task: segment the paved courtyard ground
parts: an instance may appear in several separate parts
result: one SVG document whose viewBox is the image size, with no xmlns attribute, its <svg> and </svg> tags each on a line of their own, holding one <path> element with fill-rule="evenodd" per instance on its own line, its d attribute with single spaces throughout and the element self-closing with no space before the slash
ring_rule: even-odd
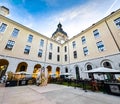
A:
<svg viewBox="0 0 120 104">
<path fill-rule="evenodd" d="M 43 87 L 39 86 L 32 85 L 26 86 L 8 87 L 6 87 L 0 86 L 0 104 L 120 104 L 120 97 L 118 96 L 111 95 L 100 93 L 102 92 L 94 92 L 90 91 L 86 92 L 83 90 L 79 88 L 67 87 L 67 86 L 52 84 L 48 84 L 48 85 Z"/>
</svg>

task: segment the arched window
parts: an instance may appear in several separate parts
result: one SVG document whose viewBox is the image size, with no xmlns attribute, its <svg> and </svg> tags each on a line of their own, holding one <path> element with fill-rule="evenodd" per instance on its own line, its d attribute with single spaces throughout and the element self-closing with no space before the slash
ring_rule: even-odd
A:
<svg viewBox="0 0 120 104">
<path fill-rule="evenodd" d="M 92 66 L 91 65 L 87 65 L 87 70 L 92 70 Z"/>
<path fill-rule="evenodd" d="M 103 65 L 104 67 L 112 69 L 112 67 L 110 63 L 108 62 L 104 62 Z"/>
</svg>

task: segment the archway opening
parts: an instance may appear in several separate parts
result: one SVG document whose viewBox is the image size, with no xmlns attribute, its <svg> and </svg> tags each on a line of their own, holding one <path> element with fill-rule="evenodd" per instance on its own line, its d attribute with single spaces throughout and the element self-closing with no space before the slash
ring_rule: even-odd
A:
<svg viewBox="0 0 120 104">
<path fill-rule="evenodd" d="M 27 66 L 28 66 L 26 62 L 22 62 L 20 63 L 19 63 L 17 67 L 16 72 L 22 72 L 22 71 L 26 72 L 27 70 Z"/>
<path fill-rule="evenodd" d="M 79 80 L 80 78 L 79 67 L 77 66 L 75 67 L 76 73 L 76 79 Z"/>
<path fill-rule="evenodd" d="M 40 71 L 41 65 L 40 64 L 36 64 L 34 67 L 33 73 L 32 77 L 35 78 L 39 77 L 40 75 Z"/>
<path fill-rule="evenodd" d="M 0 79 L 5 75 L 7 68 L 9 64 L 9 62 L 8 61 L 4 59 L 0 59 Z"/>
<path fill-rule="evenodd" d="M 47 66 L 48 78 L 48 84 L 50 82 L 52 73 L 52 67 L 51 66 Z"/>
<path fill-rule="evenodd" d="M 56 78 L 59 78 L 60 76 L 60 68 L 58 66 L 56 69 Z"/>
<path fill-rule="evenodd" d="M 92 70 L 92 66 L 91 65 L 87 65 L 87 70 Z M 88 77 L 91 78 L 93 77 L 93 74 L 92 73 L 88 73 Z"/>
</svg>

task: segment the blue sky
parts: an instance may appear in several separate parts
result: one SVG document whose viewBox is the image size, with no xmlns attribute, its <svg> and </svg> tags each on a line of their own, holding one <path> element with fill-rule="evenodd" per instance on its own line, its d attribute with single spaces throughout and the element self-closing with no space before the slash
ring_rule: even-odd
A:
<svg viewBox="0 0 120 104">
<path fill-rule="evenodd" d="M 50 38 L 56 29 L 59 22 L 59 21 L 62 23 L 64 31 L 68 33 L 69 38 L 74 37 L 72 36 L 76 35 L 93 24 L 111 13 L 111 12 L 116 10 L 120 8 L 120 0 L 0 0 L 0 5 L 6 6 L 10 10 L 10 14 L 7 17 L 30 28 Z"/>
</svg>

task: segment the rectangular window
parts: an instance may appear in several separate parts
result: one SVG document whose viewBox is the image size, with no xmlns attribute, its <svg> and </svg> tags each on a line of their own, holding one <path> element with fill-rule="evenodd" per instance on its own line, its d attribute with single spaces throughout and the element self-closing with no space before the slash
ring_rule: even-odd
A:
<svg viewBox="0 0 120 104">
<path fill-rule="evenodd" d="M 5 48 L 5 49 L 12 50 L 13 47 L 15 43 L 15 42 L 16 41 L 8 40 L 7 44 Z"/>
<path fill-rule="evenodd" d="M 65 61 L 67 61 L 67 55 L 65 55 Z"/>
<path fill-rule="evenodd" d="M 29 35 L 28 38 L 28 40 L 27 41 L 31 43 L 32 43 L 33 37 L 33 35 Z"/>
<path fill-rule="evenodd" d="M 104 51 L 105 49 L 104 45 L 102 41 L 100 41 L 96 43 L 97 46 L 99 51 Z"/>
<path fill-rule="evenodd" d="M 100 37 L 100 35 L 98 29 L 97 29 L 93 31 L 94 37 L 96 38 Z"/>
<path fill-rule="evenodd" d="M 57 50 L 57 52 L 60 52 L 60 47 L 58 45 Z"/>
<path fill-rule="evenodd" d="M 42 38 L 40 41 L 40 46 L 43 47 L 44 45 L 44 40 Z"/>
<path fill-rule="evenodd" d="M 38 57 L 42 57 L 43 50 L 39 49 L 38 56 Z"/>
<path fill-rule="evenodd" d="M 0 27 L 0 33 L 5 31 L 5 30 L 7 26 L 6 24 L 2 23 Z"/>
<path fill-rule="evenodd" d="M 75 51 L 73 52 L 74 58 L 77 58 L 77 51 Z"/>
<path fill-rule="evenodd" d="M 85 44 L 86 42 L 85 36 L 84 36 L 80 39 L 82 40 L 82 44 Z"/>
<path fill-rule="evenodd" d="M 67 46 L 65 46 L 64 49 L 65 52 L 67 52 Z"/>
<path fill-rule="evenodd" d="M 60 61 L 60 55 L 57 55 L 57 61 Z"/>
<path fill-rule="evenodd" d="M 25 50 L 24 48 L 24 53 L 27 54 L 29 54 L 31 46 L 26 45 Z"/>
<path fill-rule="evenodd" d="M 14 29 L 11 35 L 13 36 L 11 37 L 17 37 L 19 32 L 19 30 L 15 28 Z"/>
<path fill-rule="evenodd" d="M 120 17 L 116 19 L 115 18 L 114 22 L 119 29 L 120 27 Z"/>
<path fill-rule="evenodd" d="M 76 48 L 76 42 L 74 41 L 72 42 L 73 48 Z"/>
<path fill-rule="evenodd" d="M 50 43 L 50 47 L 49 47 L 51 51 L 53 49 L 53 45 L 54 44 Z"/>
<path fill-rule="evenodd" d="M 52 54 L 53 53 L 49 52 L 49 57 L 50 61 L 52 58 Z"/>
<path fill-rule="evenodd" d="M 88 51 L 87 47 L 84 47 L 83 50 L 85 56 L 88 55 Z"/>
</svg>

